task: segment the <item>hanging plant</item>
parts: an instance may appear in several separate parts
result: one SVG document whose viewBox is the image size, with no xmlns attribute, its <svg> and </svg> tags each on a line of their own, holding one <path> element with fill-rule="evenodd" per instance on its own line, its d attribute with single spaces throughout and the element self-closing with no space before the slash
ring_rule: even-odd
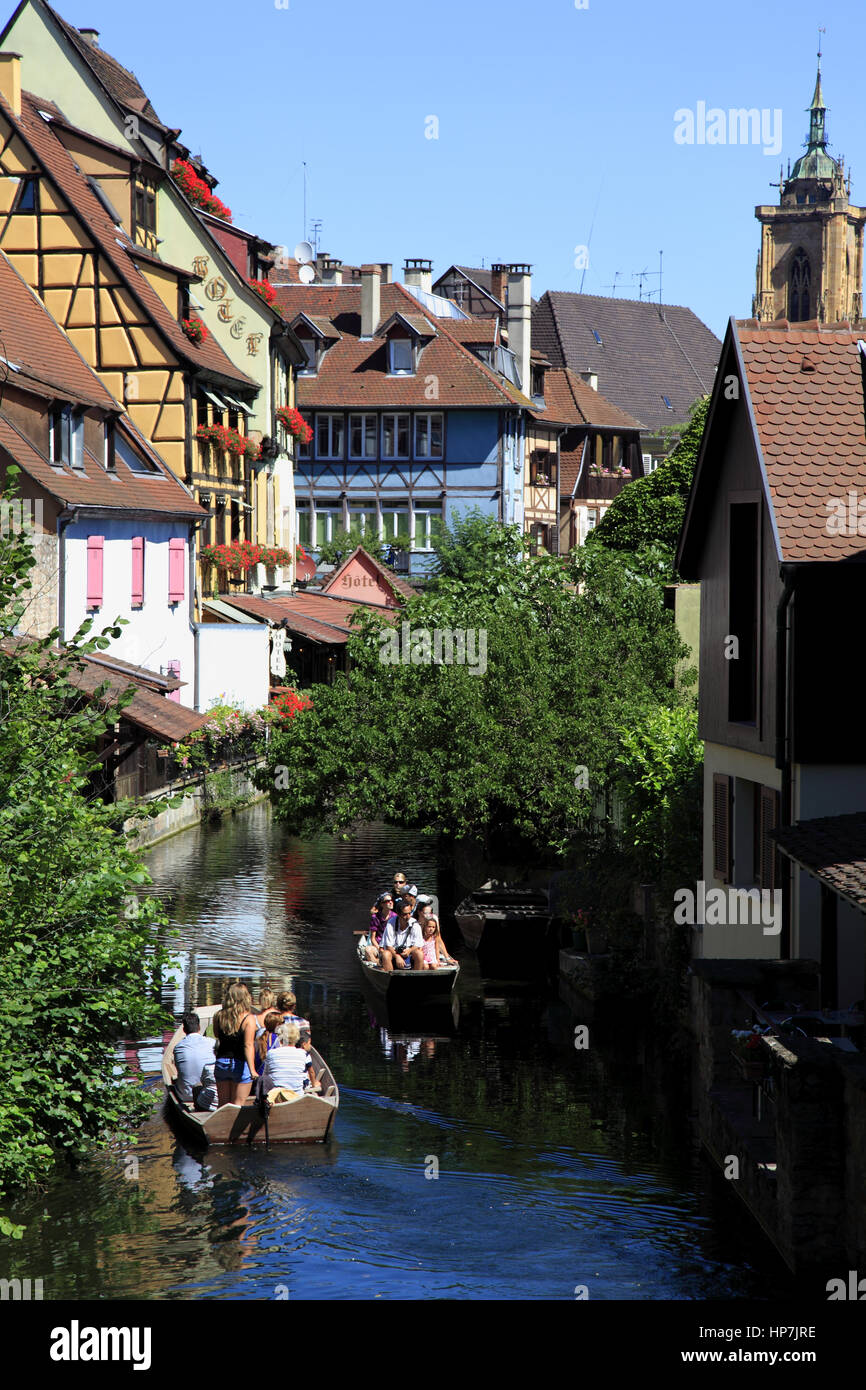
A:
<svg viewBox="0 0 866 1390">
<path fill-rule="evenodd" d="M 191 164 L 187 161 L 179 159 L 174 162 L 171 171 L 171 176 L 190 201 L 204 210 L 228 222 L 232 222 L 232 211 L 213 192 L 205 180 L 199 176 Z"/>
<path fill-rule="evenodd" d="M 209 334 L 207 327 L 198 316 L 193 315 L 188 319 L 183 319 L 182 324 L 183 330 L 188 338 L 194 343 L 198 345 L 202 344 L 208 338 Z"/>
<path fill-rule="evenodd" d="M 261 445 L 240 434 L 237 430 L 217 424 L 200 425 L 196 428 L 195 437 L 233 455 L 256 460 L 261 457 Z"/>
<path fill-rule="evenodd" d="M 276 298 L 276 290 L 267 280 L 250 278 L 247 283 L 269 306 L 273 305 Z"/>
<path fill-rule="evenodd" d="M 304 444 L 309 444 L 313 436 L 313 429 L 303 418 L 298 409 L 286 407 L 279 407 L 276 411 L 276 417 L 290 435 Z"/>
</svg>

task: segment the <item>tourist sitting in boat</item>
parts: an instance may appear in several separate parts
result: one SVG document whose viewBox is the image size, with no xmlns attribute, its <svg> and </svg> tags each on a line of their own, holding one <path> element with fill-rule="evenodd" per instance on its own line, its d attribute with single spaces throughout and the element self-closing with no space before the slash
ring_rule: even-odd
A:
<svg viewBox="0 0 866 1390">
<path fill-rule="evenodd" d="M 274 1103 L 273 1091 L 284 1090 L 290 1092 L 288 1100 L 303 1093 L 308 1069 L 312 1064 L 307 1052 L 299 1045 L 300 1031 L 295 1024 L 282 1023 L 277 1031 L 278 1044 L 268 1052 L 263 1071 L 264 1085 L 270 1101 Z"/>
<path fill-rule="evenodd" d="M 405 874 L 398 870 L 394 875 L 392 887 L 393 886 L 395 901 L 402 896 L 407 886 L 407 882 Z"/>
<path fill-rule="evenodd" d="M 379 956 L 379 964 L 384 971 L 409 968 L 424 969 L 423 942 L 420 926 L 412 914 L 412 910 L 408 898 L 404 898 L 399 909 L 397 922 L 386 926 Z"/>
<path fill-rule="evenodd" d="M 257 1074 L 254 1052 L 254 1045 L 257 1022 L 248 988 L 235 982 L 226 988 L 222 1010 L 214 1016 L 213 1027 L 216 1049 L 215 1077 L 220 1106 L 229 1103 L 242 1105 L 246 1101 Z"/>
<path fill-rule="evenodd" d="M 176 1045 L 173 1053 L 177 1074 L 174 1086 L 179 1099 L 187 1104 L 192 1104 L 196 1110 L 206 1111 L 216 1109 L 218 1102 L 214 1071 L 215 1063 L 214 1042 L 201 1034 L 199 1014 L 189 1011 L 182 1018 L 184 1036 Z"/>
<path fill-rule="evenodd" d="M 307 1083 L 310 1089 L 319 1092 L 321 1091 L 321 1081 L 314 1068 L 310 1054 L 312 1049 L 311 1036 L 308 1029 L 301 1029 L 299 1036 L 299 1046 L 308 1054 L 307 1077 Z"/>
<path fill-rule="evenodd" d="M 456 965 L 456 961 L 447 953 L 439 929 L 438 919 L 432 915 L 429 906 L 425 905 L 423 918 L 416 912 L 416 917 L 421 927 L 423 942 L 423 952 L 426 969 L 437 969 L 444 965 Z"/>
<path fill-rule="evenodd" d="M 261 1071 L 269 1051 L 274 1047 L 278 1045 L 277 1032 L 284 1020 L 282 1015 L 277 1009 L 271 1009 L 265 1015 L 262 1030 L 256 1041 L 257 1065 Z"/>
<path fill-rule="evenodd" d="M 277 994 L 276 1008 L 281 1013 L 283 1022 L 293 1024 L 299 1028 L 310 1028 L 310 1022 L 295 1013 L 296 997 L 292 991 L 284 991 Z"/>
<path fill-rule="evenodd" d="M 397 922 L 396 914 L 393 908 L 393 899 L 391 894 L 387 891 L 380 894 L 372 909 L 369 935 L 362 944 L 364 947 L 366 958 L 375 963 L 378 959 L 384 933 L 389 922 Z"/>
</svg>

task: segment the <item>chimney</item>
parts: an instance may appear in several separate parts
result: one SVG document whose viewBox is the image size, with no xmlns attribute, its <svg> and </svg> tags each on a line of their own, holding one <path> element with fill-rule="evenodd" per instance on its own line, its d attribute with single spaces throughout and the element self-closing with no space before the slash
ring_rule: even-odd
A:
<svg viewBox="0 0 866 1390">
<path fill-rule="evenodd" d="M 336 258 L 326 257 L 323 260 L 321 270 L 321 277 L 322 283 L 338 285 L 343 283 L 342 270 L 342 261 Z"/>
<path fill-rule="evenodd" d="M 368 264 L 360 267 L 361 289 L 361 338 L 365 340 L 372 339 L 380 319 L 380 285 L 382 270 L 380 265 Z"/>
<path fill-rule="evenodd" d="M 14 52 L 0 52 L 0 93 L 9 105 L 16 117 L 21 117 L 21 55 Z"/>
<path fill-rule="evenodd" d="M 416 287 L 427 293 L 432 293 L 432 260 L 417 258 L 406 259 L 404 266 L 403 279 L 404 285 Z"/>
<path fill-rule="evenodd" d="M 580 379 L 592 389 L 597 392 L 598 388 L 598 377 L 596 373 L 591 370 L 583 370 L 578 373 Z"/>
<path fill-rule="evenodd" d="M 379 263 L 381 274 L 381 283 L 388 284 L 392 283 L 393 278 L 392 271 L 392 263 Z"/>
<path fill-rule="evenodd" d="M 507 313 L 508 345 L 515 356 L 520 374 L 522 391 L 528 396 L 531 388 L 530 360 L 531 346 L 531 268 L 530 264 L 516 263 L 508 267 L 507 287 L 508 293 Z"/>
<path fill-rule="evenodd" d="M 94 28 L 85 27 L 78 30 L 79 34 L 84 41 L 94 48 L 98 48 L 99 31 Z"/>
<path fill-rule="evenodd" d="M 496 300 L 505 305 L 506 300 L 506 281 L 509 268 L 506 264 L 496 263 L 491 266 L 491 293 Z"/>
</svg>

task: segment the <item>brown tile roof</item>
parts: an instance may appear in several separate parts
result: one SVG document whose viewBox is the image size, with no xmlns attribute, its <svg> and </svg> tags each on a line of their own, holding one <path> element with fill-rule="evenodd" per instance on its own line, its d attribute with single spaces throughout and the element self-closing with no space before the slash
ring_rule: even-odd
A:
<svg viewBox="0 0 866 1390">
<path fill-rule="evenodd" d="M 64 20 L 57 12 L 46 5 L 84 60 L 112 97 L 120 104 L 138 112 L 157 125 L 167 129 L 159 119 L 146 94 L 134 74 L 125 68 L 115 59 L 99 47 L 89 43 L 76 28 Z"/>
<path fill-rule="evenodd" d="M 852 904 L 862 912 L 866 912 L 866 812 L 804 820 L 797 825 L 769 832 L 782 852 L 813 875 L 834 892 Z"/>
<path fill-rule="evenodd" d="M 351 633 L 351 618 L 363 605 L 343 600 L 328 600 L 319 595 L 297 594 L 265 598 L 252 595 L 240 595 L 222 596 L 222 602 L 252 616 L 277 624 L 285 621 L 290 630 L 321 644 L 330 645 L 345 645 Z"/>
<path fill-rule="evenodd" d="M 610 429 L 624 431 L 640 431 L 639 422 L 586 383 L 570 368 L 552 368 L 545 373 L 544 388 L 544 397 L 547 408 L 544 412 L 536 412 L 536 418 L 543 422 L 552 422 L 570 425 L 589 425 L 601 429 Z"/>
<path fill-rule="evenodd" d="M 99 703 L 110 704 L 131 687 L 136 691 L 130 703 L 123 708 L 120 718 L 140 727 L 153 737 L 163 742 L 175 742 L 183 740 L 207 721 L 207 717 L 157 692 L 131 674 L 110 671 L 102 664 L 84 658 L 83 670 L 73 669 L 69 676 L 70 682 L 90 698 L 99 686 L 107 682 L 108 689 Z"/>
<path fill-rule="evenodd" d="M 790 326 L 784 321 L 761 328 L 736 328 L 784 561 L 838 560 L 864 553 L 864 539 L 845 524 L 842 528 L 848 535 L 827 533 L 834 498 L 846 507 L 849 489 L 866 495 L 866 436 L 864 432 L 864 383 L 857 343 L 860 335 L 844 326 L 837 329 L 803 325 Z"/>
<path fill-rule="evenodd" d="M 532 324 L 533 343 L 554 365 L 597 373 L 600 391 L 612 402 L 638 420 L 643 429 L 654 432 L 687 421 L 693 401 L 711 390 L 721 345 L 713 333 L 686 307 L 608 297 L 584 295 L 573 292 L 548 291 L 533 305 Z M 672 410 L 665 408 L 663 394 L 671 400 Z M 593 330 L 603 339 L 598 345 Z"/>
<path fill-rule="evenodd" d="M 277 306 L 291 322 L 298 311 L 328 318 L 343 337 L 325 355 L 316 377 L 299 377 L 298 402 L 300 406 L 388 407 L 430 407 L 426 377 L 439 376 L 439 408 L 531 406 L 531 401 L 485 366 L 450 332 L 454 320 L 440 319 L 429 313 L 397 282 L 381 285 L 380 320 L 382 324 L 396 311 L 424 318 L 437 335 L 424 348 L 416 376 L 387 376 L 386 339 L 360 340 L 360 285 L 285 285 L 277 287 Z"/>
<path fill-rule="evenodd" d="M 91 507 L 99 511 L 134 509 L 197 518 L 207 515 L 205 509 L 195 502 L 184 486 L 150 450 L 146 453 L 159 470 L 151 474 L 134 474 L 118 456 L 115 473 L 109 473 L 85 450 L 82 469 L 55 466 L 37 449 L 5 412 L 0 409 L 0 452 L 5 451 L 22 470 L 50 494 L 68 506 Z M 129 430 L 141 449 L 141 437 Z"/>
<path fill-rule="evenodd" d="M 38 102 L 28 93 L 22 93 L 21 118 L 16 118 L 4 98 L 0 98 L 5 113 L 74 211 L 80 218 L 141 308 L 144 316 L 154 324 L 182 362 L 209 375 L 222 378 L 248 390 L 258 388 L 258 384 L 238 370 L 211 334 L 201 345 L 193 345 L 137 265 L 136 259 L 126 248 L 131 244 L 123 231 L 115 225 L 51 127 L 38 113 Z"/>
<path fill-rule="evenodd" d="M 63 332 L 37 296 L 30 289 L 0 249 L 0 347 L 7 361 L 21 369 L 9 371 L 10 383 L 45 397 L 57 397 L 101 408 L 107 412 L 120 413 L 122 408 L 107 390 Z"/>
</svg>

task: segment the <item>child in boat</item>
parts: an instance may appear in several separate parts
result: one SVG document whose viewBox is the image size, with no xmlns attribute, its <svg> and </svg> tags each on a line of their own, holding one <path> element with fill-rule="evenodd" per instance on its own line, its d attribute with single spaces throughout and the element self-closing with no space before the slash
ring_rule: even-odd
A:
<svg viewBox="0 0 866 1390">
<path fill-rule="evenodd" d="M 364 944 L 366 958 L 373 963 L 377 962 L 385 931 L 388 925 L 397 922 L 396 914 L 393 909 L 393 897 L 389 892 L 385 891 L 378 896 L 371 912 L 370 929 L 369 935 Z"/>
<path fill-rule="evenodd" d="M 305 1086 L 314 1091 L 321 1092 L 321 1082 L 315 1070 L 310 1056 L 311 1050 L 311 1036 L 309 1030 L 303 1028 L 299 1035 L 299 1046 L 308 1054 L 308 1059 Z"/>
<path fill-rule="evenodd" d="M 292 991 L 284 991 L 277 994 L 276 1007 L 282 1016 L 283 1022 L 293 1024 L 299 1028 L 311 1029 L 309 1020 L 303 1018 L 295 1013 L 296 997 Z"/>
<path fill-rule="evenodd" d="M 283 1022 L 283 1016 L 277 1009 L 271 1009 L 264 1015 L 263 1024 L 260 1036 L 256 1039 L 256 1048 L 260 1068 L 264 1065 L 269 1051 L 277 1045 L 277 1032 Z"/>
<path fill-rule="evenodd" d="M 438 919 L 431 914 L 422 922 L 423 950 L 426 968 L 431 969 L 439 968 L 443 965 L 457 965 L 456 960 L 449 955 L 446 949 L 440 932 Z"/>
</svg>

